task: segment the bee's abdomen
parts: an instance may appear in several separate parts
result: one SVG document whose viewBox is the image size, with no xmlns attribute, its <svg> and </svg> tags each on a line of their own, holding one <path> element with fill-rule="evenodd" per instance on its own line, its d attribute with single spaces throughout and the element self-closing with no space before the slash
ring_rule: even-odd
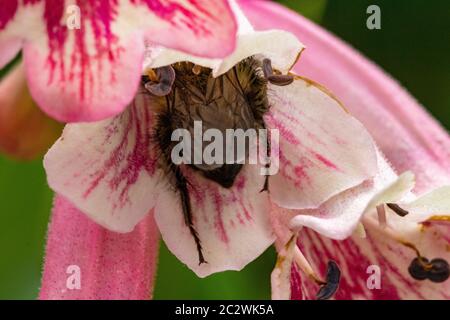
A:
<svg viewBox="0 0 450 320">
<path fill-rule="evenodd" d="M 195 77 L 189 74 L 190 66 L 182 65 L 174 68 L 177 73 L 173 91 L 168 100 L 172 102 L 170 106 L 171 111 L 178 120 L 176 127 L 186 129 L 190 132 L 192 148 L 190 166 L 196 170 L 201 171 L 205 177 L 216 182 L 227 189 L 232 186 L 236 177 L 241 170 L 249 153 L 250 139 L 245 139 L 245 154 L 233 154 L 234 163 L 229 163 L 229 153 L 237 150 L 236 141 L 231 147 L 226 135 L 229 129 L 245 131 L 262 127 L 262 115 L 268 108 L 266 96 L 266 83 L 258 75 L 256 68 L 258 67 L 254 60 L 248 59 L 220 77 L 213 78 L 210 72 L 206 75 L 203 71 L 199 76 Z M 205 162 L 203 157 L 205 149 L 215 141 L 203 141 L 203 136 L 211 129 L 221 133 L 222 139 L 222 152 L 220 156 L 215 158 L 217 162 Z M 201 123 L 201 147 L 198 149 L 198 127 Z M 195 160 L 202 159 L 201 163 Z"/>
</svg>

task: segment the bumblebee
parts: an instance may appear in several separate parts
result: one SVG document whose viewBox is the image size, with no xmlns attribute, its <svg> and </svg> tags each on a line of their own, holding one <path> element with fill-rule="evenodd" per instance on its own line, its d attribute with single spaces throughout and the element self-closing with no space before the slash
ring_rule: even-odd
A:
<svg viewBox="0 0 450 320">
<path fill-rule="evenodd" d="M 202 121 L 202 130 L 215 129 L 220 131 L 225 136 L 226 129 L 265 129 L 264 114 L 270 109 L 267 97 L 267 82 L 277 85 L 289 85 L 294 79 L 288 75 L 274 74 L 270 61 L 266 59 L 261 62 L 255 58 L 251 57 L 240 62 L 227 72 L 217 77 L 213 77 L 211 69 L 200 67 L 188 62 L 183 62 L 156 69 L 150 74 L 142 77 L 143 87 L 156 99 L 158 107 L 156 124 L 154 129 L 153 138 L 160 154 L 161 165 L 170 177 L 171 183 L 179 194 L 186 224 L 189 228 L 196 244 L 199 257 L 199 264 L 206 263 L 202 250 L 200 236 L 195 229 L 192 216 L 191 204 L 188 189 L 188 182 L 179 165 L 175 165 L 171 158 L 172 151 L 176 143 L 171 138 L 175 129 L 185 129 L 192 133 L 196 121 Z M 190 162 L 189 167 L 203 175 L 204 177 L 217 183 L 224 188 L 231 188 L 244 165 L 240 163 L 224 163 L 220 164 L 211 164 Z M 267 175 L 261 191 L 267 191 L 269 180 Z M 245 148 L 247 157 L 249 148 Z M 203 144 L 203 150 L 207 145 Z"/>
</svg>

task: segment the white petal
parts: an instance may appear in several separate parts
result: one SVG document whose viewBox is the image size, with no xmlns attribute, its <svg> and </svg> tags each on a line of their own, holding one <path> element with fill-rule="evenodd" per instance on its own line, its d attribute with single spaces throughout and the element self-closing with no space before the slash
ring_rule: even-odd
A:
<svg viewBox="0 0 450 320">
<path fill-rule="evenodd" d="M 419 197 L 409 197 L 397 202 L 400 207 L 409 212 L 407 216 L 401 217 L 391 211 L 389 211 L 388 221 L 390 226 L 397 230 L 399 232 L 409 235 L 417 233 L 423 226 L 427 227 L 429 225 L 442 225 L 446 228 L 450 227 L 450 186 L 445 186 L 440 188 L 433 190 L 426 194 Z"/>
<path fill-rule="evenodd" d="M 402 194 L 411 190 L 410 186 L 403 188 L 404 185 L 403 180 L 410 180 L 409 177 L 403 178 L 398 178 L 380 153 L 378 159 L 379 172 L 373 181 L 368 181 L 354 188 L 345 191 L 337 195 L 316 209 L 292 211 L 291 216 L 295 214 L 289 224 L 292 229 L 297 229 L 305 226 L 310 228 L 329 238 L 340 240 L 345 239 L 353 233 L 364 213 L 374 208 L 379 202 L 373 202 L 373 199 L 383 199 L 378 194 L 385 194 L 384 190 L 390 190 L 392 194 Z M 400 186 L 399 191 L 393 186 Z"/>
<path fill-rule="evenodd" d="M 189 190 L 193 214 L 194 226 L 200 238 L 206 263 L 199 265 L 198 255 L 194 239 L 185 223 L 179 194 L 172 191 L 166 192 L 159 197 L 155 212 L 155 218 L 163 238 L 169 249 L 174 254 L 200 277 L 204 277 L 212 273 L 227 270 L 240 270 L 246 265 L 260 255 L 274 240 L 269 220 L 269 211 L 270 207 L 267 192 L 260 193 L 265 178 L 259 174 L 259 168 L 255 165 L 247 165 L 240 172 L 233 187 L 226 189 L 213 182 L 202 177 L 198 173 L 186 168 L 184 173 L 189 182 Z"/>
<path fill-rule="evenodd" d="M 273 67 L 283 73 L 288 72 L 294 65 L 304 47 L 298 39 L 292 34 L 288 32 L 280 30 L 273 30 L 260 32 L 254 30 L 247 19 L 237 5 L 232 1 L 232 7 L 239 25 L 236 48 L 234 52 L 225 59 L 206 59 L 186 54 L 176 50 L 168 49 L 158 46 L 149 46 L 146 55 L 144 63 L 144 69 L 161 67 L 178 62 L 187 61 L 212 69 L 215 77 L 225 73 L 235 65 L 246 58 L 257 55 L 263 58 L 267 58 L 271 59 Z"/>
<path fill-rule="evenodd" d="M 150 131 L 153 125 L 154 117 L 149 108 L 150 102 L 146 95 L 138 95 L 131 106 L 122 114 L 114 118 L 95 123 L 79 124 L 71 124 L 66 126 L 62 136 L 53 146 L 45 156 L 44 163 L 49 185 L 54 191 L 70 200 L 75 206 L 101 225 L 113 231 L 122 232 L 129 232 L 154 206 L 158 191 L 156 185 L 158 180 L 157 159 L 155 154 L 150 145 Z"/>
<path fill-rule="evenodd" d="M 272 200 L 281 207 L 292 209 L 301 209 L 316 208 L 332 197 L 346 190 L 357 186 L 365 181 L 373 178 L 377 173 L 377 156 L 375 146 L 372 139 L 363 126 L 354 118 L 343 110 L 339 102 L 324 89 L 311 81 L 297 77 L 291 85 L 283 87 L 270 86 L 268 95 L 271 108 L 265 117 L 268 128 L 279 130 L 280 141 L 279 146 L 280 172 L 270 179 L 270 191 Z"/>
</svg>

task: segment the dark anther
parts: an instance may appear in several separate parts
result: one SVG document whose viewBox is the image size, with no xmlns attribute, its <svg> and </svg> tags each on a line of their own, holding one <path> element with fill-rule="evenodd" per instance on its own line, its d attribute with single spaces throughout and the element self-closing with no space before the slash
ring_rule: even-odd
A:
<svg viewBox="0 0 450 320">
<path fill-rule="evenodd" d="M 175 71 L 172 66 L 166 66 L 156 69 L 156 74 L 160 82 L 156 82 L 150 81 L 145 83 L 145 88 L 152 94 L 158 96 L 165 96 L 169 94 L 172 89 L 173 84 L 175 80 Z"/>
<path fill-rule="evenodd" d="M 321 287 L 316 296 L 317 300 L 326 300 L 332 297 L 336 292 L 339 286 L 340 279 L 341 273 L 339 268 L 335 261 L 329 261 L 328 263 L 327 270 L 326 283 Z"/>
<path fill-rule="evenodd" d="M 428 259 L 421 257 L 416 257 L 411 263 L 408 269 L 409 272 L 412 277 L 417 280 L 423 280 L 427 279 L 433 282 L 438 283 L 446 281 L 450 276 L 450 268 L 448 263 L 446 260 L 439 258 L 434 259 L 430 261 Z"/>
<path fill-rule="evenodd" d="M 443 259 L 437 258 L 438 259 L 434 259 L 429 263 L 431 264 L 431 268 L 428 272 L 428 278 L 430 281 L 438 283 L 446 281 L 449 278 L 450 274 L 450 269 L 449 265 L 447 261 Z"/>
<path fill-rule="evenodd" d="M 387 203 L 386 205 L 393 211 L 398 215 L 402 217 L 403 217 L 409 214 L 410 213 L 406 210 L 402 208 L 398 205 L 393 203 Z"/>
<path fill-rule="evenodd" d="M 428 259 L 422 257 L 418 257 L 411 261 L 409 268 L 408 269 L 408 270 L 411 276 L 416 280 L 424 280 L 428 278 L 428 270 L 429 263 Z"/>
<path fill-rule="evenodd" d="M 262 69 L 263 69 L 264 77 L 271 83 L 278 86 L 285 86 L 290 84 L 294 81 L 294 77 L 290 75 L 288 75 L 274 74 L 270 59 L 264 59 Z"/>
</svg>

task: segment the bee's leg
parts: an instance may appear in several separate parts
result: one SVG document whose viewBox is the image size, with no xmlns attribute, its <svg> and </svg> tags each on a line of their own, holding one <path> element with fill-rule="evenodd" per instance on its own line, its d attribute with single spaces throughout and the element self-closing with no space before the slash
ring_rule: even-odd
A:
<svg viewBox="0 0 450 320">
<path fill-rule="evenodd" d="M 189 194 L 187 187 L 188 183 L 187 179 L 184 176 L 179 168 L 175 168 L 175 173 L 174 171 L 176 182 L 176 187 L 180 194 L 180 198 L 185 222 L 189 229 L 191 234 L 195 241 L 198 253 L 199 265 L 203 263 L 207 263 L 203 255 L 202 248 L 199 236 L 197 232 L 194 227 L 191 205 Z"/>
<path fill-rule="evenodd" d="M 264 77 L 272 84 L 279 86 L 285 86 L 290 84 L 294 81 L 294 77 L 291 75 L 274 74 L 272 66 L 271 61 L 270 59 L 264 59 L 262 69 L 263 69 Z"/>
<path fill-rule="evenodd" d="M 172 66 L 164 66 L 166 67 L 156 68 L 156 75 L 157 79 L 154 80 L 150 79 L 144 83 L 144 87 L 152 94 L 158 96 L 166 96 L 171 92 L 174 81 L 176 76 L 175 71 Z"/>
<path fill-rule="evenodd" d="M 159 113 L 153 138 L 155 141 L 156 150 L 160 152 L 162 163 L 168 177 L 171 185 L 179 194 L 185 223 L 195 241 L 196 247 L 198 252 L 199 264 L 206 263 L 202 252 L 202 248 L 198 234 L 194 227 L 191 205 L 188 188 L 188 181 L 181 171 L 181 168 L 173 163 L 171 156 L 172 145 L 171 136 L 175 126 L 178 121 L 169 108 L 164 112 Z M 168 97 L 165 97 L 169 106 L 170 101 Z"/>
<path fill-rule="evenodd" d="M 266 133 L 266 145 L 267 149 L 266 151 L 267 159 L 269 159 L 268 163 L 265 164 L 265 169 L 268 170 L 269 170 L 270 166 L 271 148 L 270 138 L 268 133 Z M 265 179 L 263 187 L 260 191 L 261 192 L 265 192 L 265 191 L 269 192 L 269 181 L 270 175 L 266 174 L 265 175 Z M 263 125 L 263 128 L 266 129 L 266 127 L 267 126 Z"/>
</svg>

